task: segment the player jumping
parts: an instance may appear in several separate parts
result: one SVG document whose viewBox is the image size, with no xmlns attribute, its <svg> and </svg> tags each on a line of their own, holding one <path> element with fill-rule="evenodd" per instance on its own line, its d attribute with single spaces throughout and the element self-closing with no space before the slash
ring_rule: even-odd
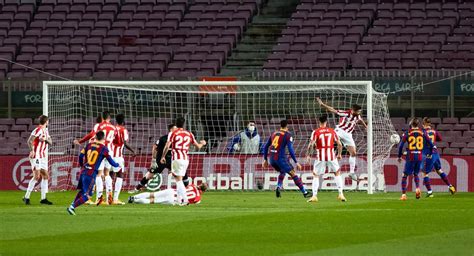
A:
<svg viewBox="0 0 474 256">
<path fill-rule="evenodd" d="M 134 156 L 135 154 L 134 149 L 128 144 L 129 136 L 128 130 L 124 127 L 125 121 L 125 116 L 122 114 L 118 114 L 115 119 L 117 124 L 115 127 L 116 131 L 113 148 L 114 152 L 114 161 L 120 164 L 118 168 L 113 167 L 113 171 L 116 176 L 115 185 L 112 204 L 117 205 L 121 205 L 126 204 L 119 200 L 119 196 L 122 188 L 123 180 L 123 175 L 125 166 L 125 162 L 123 154 L 124 147 L 131 151 Z"/>
<path fill-rule="evenodd" d="M 156 160 L 161 158 L 166 144 L 168 140 L 168 135 L 178 128 L 174 124 L 168 124 L 168 134 L 161 137 L 157 140 L 153 146 L 152 151 L 152 159 L 149 171 L 145 175 L 136 187 L 131 193 L 135 193 L 138 192 L 146 186 L 150 179 L 152 179 L 155 174 L 161 174 L 165 168 L 166 169 L 171 170 L 171 150 L 166 155 L 166 163 L 164 164 Z M 186 187 L 189 183 L 189 179 L 186 173 L 183 178 L 183 182 Z"/>
<path fill-rule="evenodd" d="M 160 162 L 165 165 L 166 161 L 166 156 L 169 149 L 171 148 L 172 152 L 172 159 L 171 170 L 176 182 L 178 201 L 181 205 L 188 205 L 188 198 L 186 194 L 186 190 L 185 186 L 183 182 L 183 177 L 185 176 L 189 163 L 188 151 L 191 144 L 195 145 L 199 149 L 206 145 L 206 141 L 202 140 L 198 143 L 191 132 L 184 130 L 185 118 L 178 118 L 176 122 L 177 129 L 169 134 L 168 140 L 163 151 Z"/>
<path fill-rule="evenodd" d="M 407 182 L 408 176 L 413 174 L 416 188 L 416 199 L 419 199 L 421 196 L 421 191 L 419 187 L 419 175 L 420 168 L 423 162 L 423 152 L 427 146 L 427 152 L 432 152 L 434 147 L 426 132 L 419 128 L 419 121 L 417 118 L 413 118 L 410 123 L 411 128 L 402 135 L 401 141 L 399 146 L 398 155 L 398 161 L 401 162 L 402 160 L 402 155 L 405 143 L 409 143 L 407 145 L 406 161 L 403 175 L 402 180 L 402 195 L 400 199 L 404 201 L 407 200 L 406 192 L 407 190 Z M 425 158 L 431 158 L 431 154 L 427 154 Z"/>
<path fill-rule="evenodd" d="M 78 187 L 78 192 L 74 200 L 71 204 L 67 209 L 67 212 L 71 215 L 76 215 L 75 208 L 83 204 L 91 198 L 93 194 L 93 189 L 96 177 L 98 173 L 98 169 L 101 164 L 103 160 L 108 161 L 109 164 L 114 167 L 119 167 L 119 164 L 115 162 L 109 153 L 108 148 L 104 145 L 105 141 L 104 139 L 105 135 L 104 131 L 99 131 L 95 134 L 96 142 L 88 144 L 81 150 L 79 157 L 79 164 L 82 169 L 80 176 L 80 181 Z"/>
<path fill-rule="evenodd" d="M 147 192 L 138 194 L 134 196 L 130 196 L 128 201 L 129 203 L 144 204 L 156 204 L 175 205 L 180 203 L 177 199 L 177 189 L 167 189 L 153 193 Z M 186 187 L 186 193 L 188 200 L 189 204 L 200 204 L 202 195 L 207 189 L 207 185 L 203 182 L 200 186 L 190 185 Z"/>
<path fill-rule="evenodd" d="M 313 196 L 307 202 L 317 202 L 318 200 L 317 196 L 319 185 L 319 176 L 324 174 L 327 168 L 330 172 L 334 172 L 336 184 L 339 194 L 337 199 L 345 203 L 346 199 L 343 193 L 343 186 L 344 184 L 341 175 L 338 160 L 342 159 L 342 145 L 334 129 L 327 127 L 327 116 L 325 115 L 319 117 L 320 127 L 312 132 L 308 149 L 307 157 L 309 162 L 313 147 L 317 152 L 317 158 L 314 163 L 313 170 L 312 192 Z M 337 142 L 337 148 L 338 152 L 337 159 L 334 150 L 334 143 Z"/>
<path fill-rule="evenodd" d="M 41 176 L 41 199 L 40 204 L 52 205 L 53 204 L 45 197 L 48 192 L 48 181 L 49 177 L 48 172 L 48 147 L 52 144 L 52 140 L 49 135 L 48 128 L 49 121 L 47 116 L 41 115 L 39 118 L 39 124 L 32 132 L 29 138 L 27 143 L 30 150 L 29 157 L 33 173 L 33 177 L 30 181 L 25 195 L 23 201 L 26 205 L 30 205 L 30 196 L 35 186 L 37 181 L 39 181 Z"/>
<path fill-rule="evenodd" d="M 356 159 L 356 145 L 353 138 L 352 134 L 355 128 L 356 124 L 360 122 L 367 130 L 367 124 L 363 120 L 361 116 L 362 108 L 360 105 L 354 104 L 350 110 L 338 110 L 322 102 L 321 98 L 316 98 L 319 105 L 325 108 L 330 112 L 338 115 L 340 118 L 338 125 L 336 127 L 335 131 L 342 143 L 346 148 L 350 155 L 349 159 L 350 171 L 349 176 L 354 180 L 358 180 L 356 173 L 355 175 Z"/>
<path fill-rule="evenodd" d="M 288 130 L 288 124 L 287 120 L 283 120 L 279 123 L 281 127 L 279 131 L 275 131 L 269 138 L 265 145 L 263 150 L 264 160 L 262 166 L 267 169 L 269 164 L 277 171 L 281 174 L 278 177 L 278 181 L 276 191 L 276 197 L 281 197 L 281 192 L 284 178 L 287 173 L 290 175 L 294 182 L 298 187 L 303 194 L 305 198 L 310 196 L 310 192 L 307 192 L 300 178 L 296 173 L 293 167 L 289 162 L 287 157 L 286 148 L 288 148 L 289 153 L 291 157 L 296 164 L 298 170 L 302 170 L 302 165 L 298 163 L 296 158 L 293 146 L 293 139 L 290 132 Z M 270 153 L 270 159 L 268 162 L 268 153 Z"/>
<path fill-rule="evenodd" d="M 424 157 L 424 163 L 422 166 L 422 171 L 424 175 L 424 179 L 423 180 L 428 192 L 427 193 L 427 197 L 433 197 L 433 193 L 431 188 L 430 179 L 428 175 L 433 169 L 435 170 L 448 187 L 451 194 L 454 194 L 456 191 L 455 187 L 450 183 L 448 179 L 446 174 L 441 170 L 441 166 L 440 155 L 438 149 L 434 146 L 432 153 L 426 148 L 423 153 Z M 431 120 L 427 117 L 423 117 L 423 128 L 426 133 L 433 144 L 437 142 L 442 140 L 440 134 L 435 130 L 431 128 Z M 431 158 L 425 157 L 431 154 Z"/>
</svg>

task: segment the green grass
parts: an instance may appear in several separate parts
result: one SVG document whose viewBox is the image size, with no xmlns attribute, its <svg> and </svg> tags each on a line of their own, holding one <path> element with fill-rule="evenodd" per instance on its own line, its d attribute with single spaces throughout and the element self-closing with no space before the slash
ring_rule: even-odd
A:
<svg viewBox="0 0 474 256">
<path fill-rule="evenodd" d="M 437 193 L 434 198 L 415 200 L 413 194 L 409 194 L 409 201 L 400 202 L 398 193 L 368 195 L 363 193 L 347 193 L 348 203 L 337 202 L 335 193 L 320 193 L 320 202 L 315 204 L 306 203 L 302 196 L 295 192 L 285 192 L 279 200 L 271 192 L 209 192 L 204 195 L 202 204 L 185 207 L 152 205 L 96 206 L 82 206 L 77 209 L 77 216 L 68 216 L 65 209 L 74 196 L 73 192 L 49 193 L 49 199 L 54 202 L 54 206 L 39 206 L 39 193 L 33 193 L 31 206 L 26 206 L 21 203 L 22 192 L 2 192 L 0 194 L 0 255 L 239 255 L 409 255 L 474 255 L 474 194 L 460 193 L 453 196 L 446 193 Z M 123 193 L 124 200 L 128 195 Z"/>
</svg>

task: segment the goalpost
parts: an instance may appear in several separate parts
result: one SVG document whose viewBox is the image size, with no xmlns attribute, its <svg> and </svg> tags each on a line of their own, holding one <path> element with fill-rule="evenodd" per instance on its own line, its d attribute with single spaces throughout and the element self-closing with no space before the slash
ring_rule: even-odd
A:
<svg viewBox="0 0 474 256">
<path fill-rule="evenodd" d="M 97 115 L 103 111 L 110 111 L 113 119 L 117 113 L 125 113 L 126 127 L 130 133 L 130 144 L 139 152 L 136 157 L 126 156 L 126 170 L 125 189 L 132 189 L 150 165 L 152 144 L 160 137 L 167 134 L 167 125 L 179 117 L 186 117 L 186 128 L 194 133 L 197 139 L 207 139 L 208 145 L 203 150 L 191 152 L 188 174 L 197 182 L 207 182 L 211 189 L 272 189 L 276 183 L 276 171 L 261 168 L 262 155 L 258 152 L 253 154 L 235 150 L 232 143 L 237 141 L 249 121 L 255 122 L 257 133 L 264 144 L 271 133 L 279 128 L 279 120 L 287 119 L 293 136 L 295 149 L 299 161 L 304 163 L 303 180 L 310 188 L 312 164 L 303 161 L 311 132 L 318 126 L 317 119 L 322 114 L 328 114 L 330 127 L 334 128 L 339 119 L 336 115 L 327 112 L 318 105 L 314 98 L 320 97 L 323 101 L 337 109 L 348 110 L 354 104 L 362 105 L 362 116 L 369 125 L 367 131 L 361 125 L 357 126 L 353 134 L 358 152 L 356 172 L 362 180 L 358 183 L 346 178 L 346 189 L 367 189 L 369 194 L 384 189 L 383 164 L 388 157 L 392 146 L 389 141 L 390 135 L 395 133 L 387 107 L 387 95 L 373 90 L 371 81 L 146 81 L 43 81 L 43 112 L 50 117 L 49 131 L 54 142 L 50 148 L 49 165 L 51 172 L 51 188 L 55 190 L 72 189 L 76 186 L 79 170 L 77 163 L 78 147 L 73 147 L 73 139 L 82 137 L 92 129 Z M 322 189 L 335 189 L 331 182 L 323 181 Z M 164 187 L 171 185 L 171 180 L 164 171 Z M 347 158 L 342 159 L 343 173 L 348 169 Z M 292 182 L 284 182 L 286 189 L 294 189 Z M 331 180 L 331 174 L 326 174 L 326 179 Z"/>
</svg>

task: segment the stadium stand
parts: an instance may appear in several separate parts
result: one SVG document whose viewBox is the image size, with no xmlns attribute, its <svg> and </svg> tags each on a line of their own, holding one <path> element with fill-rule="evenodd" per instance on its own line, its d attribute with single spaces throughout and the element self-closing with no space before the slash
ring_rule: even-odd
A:
<svg viewBox="0 0 474 256">
<path fill-rule="evenodd" d="M 327 0 L 303 0 L 292 16 L 267 61 L 264 65 L 264 70 L 310 70 L 383 69 L 468 69 L 474 67 L 474 43 L 472 35 L 474 31 L 474 3 L 453 1 L 388 1 L 384 0 L 372 1 L 347 1 Z"/>
</svg>

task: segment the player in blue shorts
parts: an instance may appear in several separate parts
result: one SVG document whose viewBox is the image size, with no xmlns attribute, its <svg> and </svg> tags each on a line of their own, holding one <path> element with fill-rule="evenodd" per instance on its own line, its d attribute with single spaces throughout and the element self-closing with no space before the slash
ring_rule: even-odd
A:
<svg viewBox="0 0 474 256">
<path fill-rule="evenodd" d="M 439 151 L 435 146 L 432 152 L 429 152 L 427 148 L 423 153 L 424 156 L 431 154 L 431 158 L 424 157 L 424 163 L 422 166 L 422 171 L 424 175 L 424 179 L 423 180 L 425 185 L 427 189 L 427 197 L 433 197 L 433 193 L 431 188 L 430 179 L 428 174 L 434 169 L 448 187 L 451 194 L 454 194 L 456 191 L 455 187 L 450 183 L 446 174 L 442 170 Z M 431 120 L 427 117 L 423 117 L 423 129 L 426 133 L 431 142 L 434 144 L 437 142 L 442 140 L 440 134 L 435 130 L 431 128 Z"/>
<path fill-rule="evenodd" d="M 93 194 L 93 190 L 98 169 L 103 159 L 106 158 L 110 164 L 114 167 L 119 167 L 119 164 L 115 162 L 109 154 L 108 148 L 104 144 L 104 139 L 105 135 L 103 131 L 100 131 L 95 134 L 96 142 L 88 144 L 81 150 L 79 157 L 79 163 L 82 169 L 80 176 L 78 187 L 78 192 L 74 200 L 71 204 L 67 209 L 67 212 L 71 215 L 76 215 L 75 208 L 83 204 L 91 198 Z M 97 206 L 98 205 L 102 202 L 98 202 Z"/>
<path fill-rule="evenodd" d="M 407 143 L 406 154 L 406 161 L 404 171 L 402 178 L 402 195 L 400 200 L 407 200 L 406 194 L 407 188 L 407 180 L 409 175 L 413 175 L 415 183 L 416 189 L 416 197 L 418 200 L 421 196 L 421 191 L 419 187 L 419 175 L 420 168 L 423 162 L 423 151 L 426 147 L 429 153 L 432 151 L 434 146 L 428 136 L 423 130 L 419 128 L 419 121 L 417 118 L 413 118 L 410 123 L 410 129 L 403 134 L 399 147 L 398 156 L 398 161 L 401 162 L 402 160 L 402 154 L 404 147 L 405 143 Z M 426 157 L 430 159 L 431 155 L 428 155 Z"/>
<path fill-rule="evenodd" d="M 287 148 L 290 155 L 293 160 L 296 164 L 298 170 L 302 170 L 302 166 L 297 162 L 293 146 L 293 139 L 291 134 L 288 130 L 288 124 L 287 120 L 283 120 L 280 122 L 281 128 L 279 131 L 275 131 L 269 138 L 267 142 L 264 147 L 264 152 L 263 150 L 264 158 L 263 167 L 267 168 L 269 164 L 277 171 L 281 174 L 278 177 L 278 181 L 276 191 L 276 197 L 281 197 L 281 192 L 282 188 L 283 180 L 286 174 L 290 175 L 299 189 L 303 194 L 305 198 L 311 196 L 309 192 L 305 188 L 302 182 L 300 177 L 296 174 L 293 166 L 291 165 L 287 156 L 286 149 Z M 270 154 L 270 158 L 268 162 L 268 152 Z"/>
</svg>

